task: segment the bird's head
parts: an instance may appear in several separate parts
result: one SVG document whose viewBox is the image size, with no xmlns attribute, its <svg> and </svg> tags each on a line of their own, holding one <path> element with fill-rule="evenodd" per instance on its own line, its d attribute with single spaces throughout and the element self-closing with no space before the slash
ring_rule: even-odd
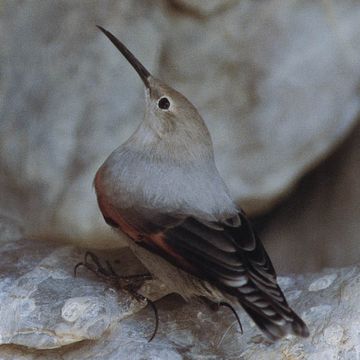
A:
<svg viewBox="0 0 360 360">
<path fill-rule="evenodd" d="M 212 143 L 210 135 L 206 126 L 202 118 L 195 107 L 186 97 L 163 82 L 155 78 L 151 74 L 130 51 L 124 44 L 111 33 L 103 28 L 99 26 L 98 27 L 129 62 L 139 75 L 145 86 L 146 105 L 144 125 L 148 130 L 153 132 L 154 140 L 158 144 L 168 146 L 171 152 L 191 150 L 206 153 L 212 157 Z M 147 139 L 152 137 L 146 135 L 143 128 L 134 135 L 140 135 Z"/>
</svg>

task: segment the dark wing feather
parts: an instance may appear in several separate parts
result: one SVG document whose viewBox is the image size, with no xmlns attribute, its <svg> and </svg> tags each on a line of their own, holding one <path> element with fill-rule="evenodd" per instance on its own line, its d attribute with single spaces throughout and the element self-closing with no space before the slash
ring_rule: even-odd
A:
<svg viewBox="0 0 360 360">
<path fill-rule="evenodd" d="M 304 336 L 308 336 L 308 330 L 305 324 L 293 311 L 288 305 L 284 296 L 276 281 L 276 274 L 272 264 L 261 242 L 254 232 L 251 225 L 243 212 L 239 212 L 238 216 L 240 221 L 229 219 L 215 224 L 189 217 L 180 223 L 165 230 L 161 233 L 161 238 L 172 251 L 178 255 L 176 259 L 168 253 L 160 254 L 172 262 L 197 276 L 214 284 L 223 291 L 235 296 L 257 325 L 273 340 L 277 339 L 289 333 Z M 150 235 L 147 242 L 151 242 L 153 237 Z M 192 264 L 190 268 L 184 264 Z"/>
</svg>

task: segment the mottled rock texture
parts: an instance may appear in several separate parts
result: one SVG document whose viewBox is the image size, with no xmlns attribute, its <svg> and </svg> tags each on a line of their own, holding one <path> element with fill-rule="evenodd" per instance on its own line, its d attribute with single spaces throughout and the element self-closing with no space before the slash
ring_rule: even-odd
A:
<svg viewBox="0 0 360 360">
<path fill-rule="evenodd" d="M 308 324 L 311 334 L 307 340 L 290 336 L 272 345 L 266 340 L 240 307 L 237 309 L 245 332 L 242 336 L 232 313 L 226 307 L 215 311 L 206 304 L 196 300 L 186 303 L 177 295 L 169 295 L 155 302 L 159 312 L 160 322 L 158 334 L 151 343 L 146 342 L 154 328 L 154 315 L 151 309 L 133 299 L 126 293 L 92 275 L 84 269 L 79 270 L 78 277 L 74 278 L 72 272 L 74 264 L 81 260 L 84 252 L 73 247 L 26 239 L 2 242 L 0 253 L 1 258 L 0 277 L 0 344 L 0 359 L 39 359 L 44 360 L 77 359 L 148 359 L 253 359 L 356 359 L 360 353 L 358 324 L 360 320 L 358 301 L 360 294 L 360 267 L 326 270 L 317 274 L 279 277 L 279 282 L 290 303 Z M 118 270 L 126 274 L 143 271 L 141 265 L 125 250 L 97 253 L 101 258 L 110 260 Z M 156 300 L 168 292 L 155 281 L 145 283 L 141 291 Z"/>
<path fill-rule="evenodd" d="M 0 344 L 15 344 L 37 349 L 49 349 L 59 347 L 86 339 L 98 339 L 121 319 L 146 305 L 135 300 L 122 290 L 117 292 L 105 282 L 91 276 L 79 268 L 76 279 L 73 271 L 75 264 L 82 260 L 84 253 L 73 247 L 39 241 L 34 242 L 28 239 L 2 243 L 0 251 Z M 124 251 L 119 257 L 125 261 L 125 271 L 128 256 L 128 252 Z M 136 271 L 136 261 L 131 257 L 133 264 L 132 269 Z M 110 253 L 104 253 L 103 257 L 111 259 Z"/>
<path fill-rule="evenodd" d="M 174 0 L 153 2 L 144 0 L 102 1 L 21 2 L 3 1 L 0 8 L 0 38 L 2 43 L 0 81 L 2 95 L 0 99 L 0 163 L 1 211 L 19 220 L 28 232 L 38 237 L 69 238 L 78 243 L 100 247 L 119 244 L 105 227 L 98 211 L 91 185 L 94 173 L 111 151 L 130 135 L 141 120 L 144 106 L 142 85 L 136 74 L 94 25 L 101 24 L 119 36 L 154 74 L 169 82 L 192 100 L 206 120 L 213 136 L 218 166 L 234 196 L 249 213 L 263 212 L 288 192 L 302 175 L 320 161 L 351 130 L 359 109 L 358 85 L 360 77 L 360 3 L 354 0 L 336 1 L 198 1 Z"/>
</svg>

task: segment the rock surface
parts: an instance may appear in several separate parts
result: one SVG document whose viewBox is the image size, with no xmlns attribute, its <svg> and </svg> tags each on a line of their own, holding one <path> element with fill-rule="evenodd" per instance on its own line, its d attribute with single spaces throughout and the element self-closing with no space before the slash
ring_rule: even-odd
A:
<svg viewBox="0 0 360 360">
<path fill-rule="evenodd" d="M 0 344 L 15 344 L 37 349 L 51 349 L 87 339 L 98 339 L 121 319 L 146 305 L 134 300 L 124 291 L 115 291 L 104 282 L 79 269 L 78 276 L 74 277 L 73 270 L 75 265 L 82 260 L 84 253 L 72 246 L 57 245 L 38 241 L 34 247 L 34 241 L 26 239 L 3 243 L 0 252 Z M 128 259 L 127 252 L 123 249 L 122 259 Z M 104 257 L 111 259 L 110 253 L 103 253 Z M 136 266 L 131 266 L 136 271 Z M 130 261 L 134 262 L 133 256 Z"/>
<path fill-rule="evenodd" d="M 322 159 L 352 128 L 359 109 L 358 85 L 360 78 L 360 2 L 352 0 L 338 2 L 322 1 L 206 1 L 171 0 L 160 2 L 125 0 L 90 1 L 86 6 L 81 2 L 68 0 L 55 3 L 6 1 L 1 5 L 0 38 L 2 43 L 0 81 L 2 92 L 0 99 L 0 163 L 1 211 L 21 221 L 27 231 L 39 237 L 67 238 L 89 246 L 104 247 L 119 244 L 105 226 L 99 214 L 91 185 L 95 172 L 110 152 L 135 129 L 142 117 L 144 104 L 142 84 L 132 69 L 93 25 L 100 24 L 108 28 L 122 39 L 155 75 L 159 76 L 187 95 L 196 105 L 207 122 L 213 136 L 218 166 L 236 199 L 251 213 L 264 211 L 291 189 L 300 176 Z"/>
<path fill-rule="evenodd" d="M 154 315 L 152 311 L 130 298 L 125 292 L 116 289 L 82 269 L 76 279 L 71 275 L 74 264 L 81 260 L 84 252 L 71 246 L 21 239 L 2 243 L 0 251 L 0 343 L 0 359 L 49 360 L 107 359 L 111 360 L 128 359 L 136 360 L 193 359 L 242 359 L 246 360 L 311 359 L 355 359 L 360 355 L 359 334 L 360 309 L 358 303 L 360 292 L 360 267 L 329 269 L 317 274 L 310 274 L 303 276 L 280 276 L 279 282 L 289 302 L 308 324 L 311 334 L 307 340 L 290 336 L 272 345 L 266 340 L 240 307 L 237 309 L 244 329 L 242 336 L 232 314 L 227 308 L 221 308 L 216 312 L 197 300 L 186 303 L 177 295 L 169 295 L 156 302 L 160 318 L 158 334 L 151 344 L 147 342 L 154 326 Z M 137 272 L 143 270 L 127 251 L 122 250 L 118 253 L 103 252 L 97 254 L 103 259 L 109 259 L 125 273 Z M 155 280 L 143 285 L 143 292 L 156 300 L 167 293 Z"/>
</svg>

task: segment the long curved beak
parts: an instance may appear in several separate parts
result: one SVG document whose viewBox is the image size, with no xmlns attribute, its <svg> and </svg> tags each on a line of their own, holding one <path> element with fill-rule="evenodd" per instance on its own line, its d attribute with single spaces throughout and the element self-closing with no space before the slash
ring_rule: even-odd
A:
<svg viewBox="0 0 360 360">
<path fill-rule="evenodd" d="M 116 38 L 113 34 L 106 30 L 102 27 L 97 25 L 97 26 L 113 44 L 122 54 L 128 61 L 133 67 L 139 75 L 142 80 L 147 88 L 149 88 L 149 78 L 151 75 L 149 72 L 139 61 L 121 41 Z"/>
</svg>

